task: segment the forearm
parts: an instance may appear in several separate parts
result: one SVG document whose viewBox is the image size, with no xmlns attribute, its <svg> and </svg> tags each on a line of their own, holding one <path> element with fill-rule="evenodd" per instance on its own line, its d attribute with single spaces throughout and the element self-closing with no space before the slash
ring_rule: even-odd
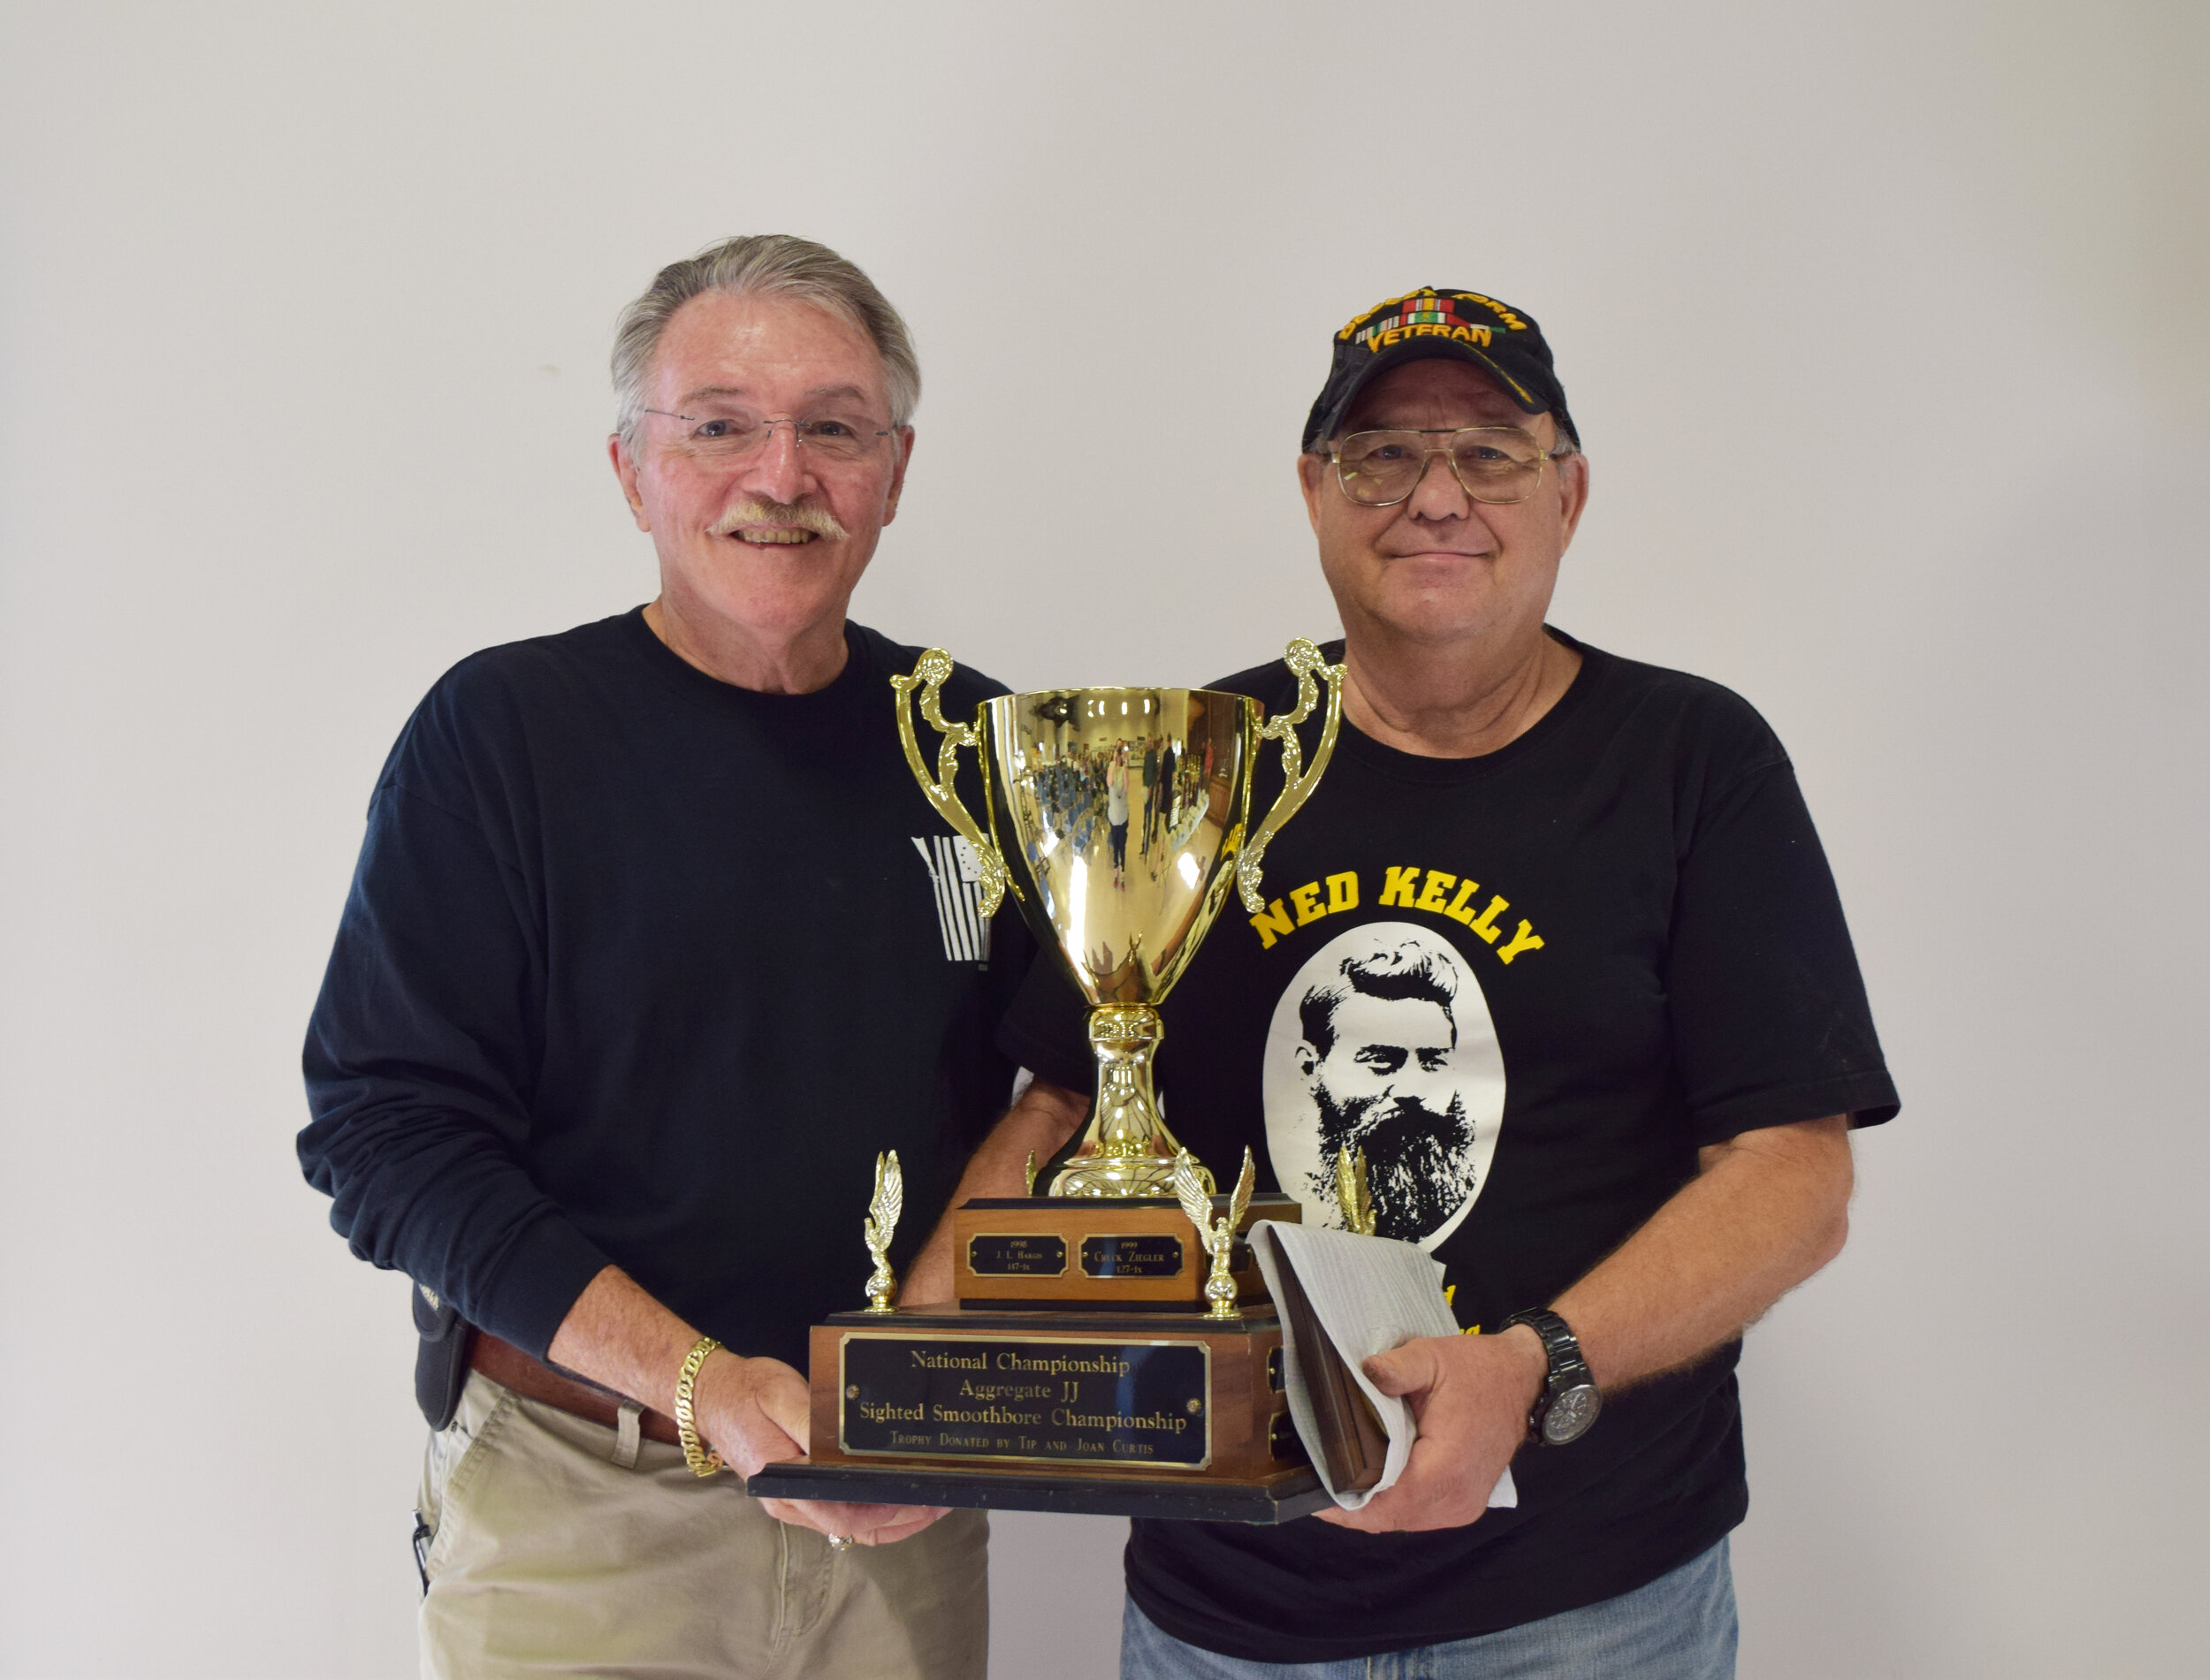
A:
<svg viewBox="0 0 2210 1680">
<path fill-rule="evenodd" d="M 1844 1238 L 1851 1175 L 1847 1121 L 1835 1117 L 1750 1132 L 1701 1152 L 1699 1174 L 1667 1201 L 1623 1246 L 1551 1304 L 1573 1329 L 1598 1387 L 1612 1390 L 1690 1362 L 1732 1337 L 1838 1251 Z M 1367 1362 L 1366 1372 L 1387 1393 L 1409 1398 L 1421 1432 L 1401 1480 L 1358 1511 L 1325 1510 L 1321 1520 L 1370 1532 L 1455 1527 L 1478 1519 L 1498 1475 L 1525 1442 L 1528 1410 L 1542 1385 L 1547 1361 L 1540 1342 L 1525 1326 L 1501 1335 L 1418 1339 Z"/>
<path fill-rule="evenodd" d="M 1781 1296 L 1831 1260 L 1845 1241 L 1852 1173 L 1847 1117 L 1835 1117 L 1752 1131 L 1703 1151 L 1700 1174 L 1665 1203 L 1625 1244 L 1551 1304 L 1573 1328 L 1598 1386 L 1610 1391 L 1683 1365 L 1738 1335 Z"/>
<path fill-rule="evenodd" d="M 975 1153 L 961 1179 L 952 1204 L 976 1197 L 1021 1196 L 1028 1193 L 1025 1174 L 1030 1153 L 1041 1164 L 1055 1154 L 1087 1117 L 1091 1099 L 1040 1077 L 1035 1077 Z"/>
<path fill-rule="evenodd" d="M 927 1304 L 949 1300 L 954 1296 L 952 1258 L 952 1212 L 968 1199 L 1026 1195 L 1026 1163 L 1032 1152 L 1039 1164 L 1051 1159 L 1087 1117 L 1089 1098 L 1037 1077 L 977 1150 L 961 1177 L 942 1219 L 911 1267 L 899 1299 L 907 1304 Z"/>
<path fill-rule="evenodd" d="M 617 1267 L 610 1265 L 598 1273 L 572 1306 L 553 1338 L 549 1350 L 551 1362 L 661 1413 L 673 1413 L 675 1387 L 683 1361 L 702 1334 L 662 1304 Z"/>
</svg>

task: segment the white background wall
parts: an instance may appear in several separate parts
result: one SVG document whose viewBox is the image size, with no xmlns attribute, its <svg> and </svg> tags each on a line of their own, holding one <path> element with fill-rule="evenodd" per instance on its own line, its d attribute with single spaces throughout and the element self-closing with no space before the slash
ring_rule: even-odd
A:
<svg viewBox="0 0 2210 1680">
<path fill-rule="evenodd" d="M 2206 1112 L 2200 1076 L 2205 777 L 2203 452 L 2210 438 L 2205 12 L 2200 4 L 1698 4 L 1651 6 L 539 4 L 0 6 L 0 1673 L 11 1676 L 400 1676 L 411 1667 L 409 1509 L 418 1447 L 403 1282 L 350 1260 L 293 1164 L 299 1043 L 383 752 L 424 687 L 466 651 L 633 605 L 653 580 L 602 457 L 611 321 L 660 263 L 734 231 L 804 231 L 865 265 L 913 322 L 928 381 L 911 493 L 855 611 L 910 641 L 938 641 L 1015 684 L 1201 680 L 1333 628 L 1290 476 L 1298 430 L 1343 318 L 1417 283 L 1476 286 L 1535 311 L 1550 331 L 1594 461 L 1595 497 L 1552 616 L 1599 646 L 1707 673 L 1749 694 L 1792 747 L 1840 879 L 1906 1114 L 1863 1141 L 1854 1240 L 1840 1261 L 1753 1334 L 1745 1370 L 1756 1505 L 1737 1544 L 1747 1676 L 2156 1676 L 2202 1672 Z M 995 1587 L 1001 1676 L 1109 1674 L 1117 1609 L 1117 1524 L 1003 1518 Z"/>
</svg>

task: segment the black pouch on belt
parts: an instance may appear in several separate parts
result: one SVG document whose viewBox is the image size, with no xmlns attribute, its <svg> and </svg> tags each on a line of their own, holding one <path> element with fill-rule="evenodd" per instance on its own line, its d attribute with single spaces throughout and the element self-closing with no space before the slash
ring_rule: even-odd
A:
<svg viewBox="0 0 2210 1680">
<path fill-rule="evenodd" d="M 469 1372 L 468 1357 L 472 1328 L 459 1318 L 453 1307 L 418 1283 L 412 1292 L 414 1320 L 419 1337 L 415 1378 L 415 1399 L 431 1428 L 440 1431 L 452 1422 Z"/>
</svg>

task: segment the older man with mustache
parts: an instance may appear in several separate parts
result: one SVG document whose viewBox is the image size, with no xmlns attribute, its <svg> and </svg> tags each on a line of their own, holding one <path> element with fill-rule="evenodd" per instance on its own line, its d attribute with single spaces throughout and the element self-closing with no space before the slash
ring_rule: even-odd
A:
<svg viewBox="0 0 2210 1680">
<path fill-rule="evenodd" d="M 667 267 L 622 316 L 613 361 L 620 416 L 608 452 L 629 508 L 658 552 L 659 592 L 643 608 L 577 629 L 477 653 L 437 683 L 386 762 L 306 1053 L 312 1111 L 300 1157 L 357 1254 L 415 1279 L 419 1395 L 432 1426 L 416 1523 L 424 1672 L 478 1676 L 586 1672 L 948 1676 L 980 1673 L 987 1652 L 986 1525 L 979 1513 L 752 1501 L 742 1478 L 807 1447 L 806 1327 L 860 1301 L 857 1229 L 878 1151 L 899 1152 L 909 1203 L 893 1260 L 911 1260 L 973 1142 L 1004 1108 L 1014 1071 L 989 1037 L 1031 951 L 1016 919 L 979 920 L 966 860 L 903 766 L 887 678 L 918 655 L 845 619 L 850 597 L 897 508 L 912 448 L 919 371 L 899 315 L 857 267 L 804 239 L 756 235 Z M 969 710 L 998 688 L 963 669 L 946 701 Z"/>
</svg>

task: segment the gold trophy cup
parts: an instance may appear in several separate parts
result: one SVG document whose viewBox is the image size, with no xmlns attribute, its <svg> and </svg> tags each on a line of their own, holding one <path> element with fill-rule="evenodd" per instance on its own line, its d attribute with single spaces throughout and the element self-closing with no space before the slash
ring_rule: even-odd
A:
<svg viewBox="0 0 2210 1680">
<path fill-rule="evenodd" d="M 1153 1087 L 1153 1060 L 1163 1030 L 1158 1007 L 1185 968 L 1235 886 L 1251 912 L 1261 910 L 1261 870 L 1267 844 L 1309 796 L 1332 752 L 1339 724 L 1343 667 L 1328 665 L 1314 642 L 1292 642 L 1286 661 L 1299 680 L 1297 707 L 1269 722 L 1249 697 L 1204 689 L 1086 688 L 1019 694 L 985 702 L 972 726 L 946 720 L 939 695 L 954 665 L 940 649 L 925 653 L 911 676 L 890 679 L 899 692 L 898 723 L 908 761 L 933 804 L 980 858 L 982 915 L 990 916 L 1010 887 L 1039 941 L 1055 950 L 1090 1007 L 1089 1038 L 1097 1064 L 1096 1103 L 1079 1146 L 1048 1186 L 1051 1197 L 1172 1198 L 1178 1144 L 1161 1116 Z M 1284 788 L 1256 831 L 1246 832 L 1259 743 L 1269 737 L 1281 743 Z M 964 806 L 953 787 L 959 749 L 977 749 L 987 789 L 988 832 Z M 1321 678 L 1329 684 L 1324 726 L 1309 769 L 1295 731 L 1318 703 Z M 917 688 L 921 714 L 941 735 L 933 777 L 917 741 L 911 698 Z M 1215 1189 L 1210 1171 L 1195 1167 L 1207 1194 Z"/>
</svg>

